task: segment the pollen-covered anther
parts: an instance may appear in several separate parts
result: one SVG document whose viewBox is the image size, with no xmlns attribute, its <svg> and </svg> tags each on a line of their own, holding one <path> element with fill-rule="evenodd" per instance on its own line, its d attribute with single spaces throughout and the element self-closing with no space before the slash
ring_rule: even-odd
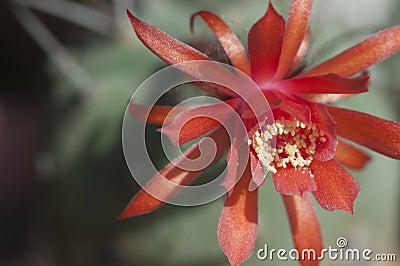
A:
<svg viewBox="0 0 400 266">
<path fill-rule="evenodd" d="M 260 161 L 264 167 L 273 173 L 276 173 L 279 168 L 285 168 L 290 165 L 295 168 L 309 166 L 312 161 L 318 145 L 327 141 L 324 132 L 318 130 L 317 126 L 312 123 L 307 125 L 295 119 L 289 120 L 283 118 L 275 121 L 275 123 L 270 125 L 266 125 L 264 129 L 256 132 L 248 142 L 257 154 Z M 274 140 L 272 141 L 275 136 L 276 138 L 276 147 L 273 147 Z"/>
</svg>

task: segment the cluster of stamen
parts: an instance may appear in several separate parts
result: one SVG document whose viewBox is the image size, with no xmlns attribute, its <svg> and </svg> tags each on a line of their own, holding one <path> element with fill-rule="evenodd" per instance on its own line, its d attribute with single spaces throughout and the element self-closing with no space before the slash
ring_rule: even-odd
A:
<svg viewBox="0 0 400 266">
<path fill-rule="evenodd" d="M 317 128 L 315 124 L 312 123 L 307 125 L 295 119 L 289 120 L 281 118 L 283 119 L 275 120 L 275 124 L 267 125 L 261 130 L 255 132 L 251 139 L 249 139 L 249 143 L 254 149 L 257 154 L 259 159 L 263 166 L 273 173 L 276 173 L 279 168 L 285 168 L 291 165 L 295 168 L 309 166 L 311 163 L 317 147 L 321 143 L 326 142 L 325 134 Z M 273 145 L 275 140 L 276 145 Z"/>
</svg>

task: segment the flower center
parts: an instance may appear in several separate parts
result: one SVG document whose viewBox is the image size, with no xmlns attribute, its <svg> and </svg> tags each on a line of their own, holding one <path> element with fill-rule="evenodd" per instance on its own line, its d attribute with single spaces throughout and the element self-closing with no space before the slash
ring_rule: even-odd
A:
<svg viewBox="0 0 400 266">
<path fill-rule="evenodd" d="M 254 149 L 257 154 L 259 159 L 263 166 L 273 173 L 276 173 L 279 168 L 285 168 L 291 165 L 295 168 L 309 166 L 312 161 L 318 145 L 326 141 L 325 133 L 321 131 L 312 123 L 307 125 L 295 119 L 289 120 L 281 118 L 283 119 L 275 120 L 274 124 L 265 126 L 265 129 L 257 131 L 248 142 Z M 276 139 L 276 148 L 272 145 L 274 136 Z"/>
</svg>

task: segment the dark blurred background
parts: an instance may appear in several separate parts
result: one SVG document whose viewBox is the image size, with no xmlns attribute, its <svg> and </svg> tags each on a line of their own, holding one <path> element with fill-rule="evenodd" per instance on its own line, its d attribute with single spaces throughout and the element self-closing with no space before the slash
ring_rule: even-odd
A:
<svg viewBox="0 0 400 266">
<path fill-rule="evenodd" d="M 124 13 L 127 7 L 141 18 L 161 28 L 172 35 L 213 55 L 221 54 L 212 35 L 200 21 L 196 21 L 196 34 L 190 35 L 188 23 L 191 14 L 201 9 L 211 10 L 226 20 L 244 42 L 249 28 L 266 10 L 267 0 L 242 1 L 126 0 L 3 0 L 0 4 L 1 71 L 0 90 L 0 265 L 22 266 L 67 265 L 228 265 L 218 246 L 216 232 L 222 199 L 204 206 L 188 208 L 166 206 L 151 214 L 122 221 L 116 219 L 138 189 L 125 164 L 121 144 L 121 126 L 127 102 L 139 84 L 165 64 L 147 51 L 134 35 Z M 399 185 L 400 169 L 398 162 L 370 152 L 374 159 L 364 171 L 354 173 L 362 188 L 355 206 L 355 217 L 339 212 L 329 213 L 318 208 L 326 245 L 333 245 L 338 237 L 345 236 L 354 247 L 374 249 L 378 252 L 396 253 L 399 261 Z M 399 23 L 400 3 L 395 0 L 372 1 L 368 0 L 326 2 L 315 0 L 312 20 L 313 40 L 312 52 L 316 55 L 315 62 L 329 57 L 380 29 Z M 400 103 L 400 56 L 396 56 L 372 68 L 371 92 L 362 96 L 345 100 L 341 105 L 393 120 L 399 121 Z M 280 199 L 269 180 L 263 188 L 260 197 L 260 231 L 256 248 L 262 248 L 265 242 L 276 248 L 291 248 L 290 230 Z M 286 16 L 290 1 L 275 1 L 279 11 Z M 265 265 L 254 256 L 245 265 Z M 337 265 L 327 261 L 323 265 Z"/>
</svg>

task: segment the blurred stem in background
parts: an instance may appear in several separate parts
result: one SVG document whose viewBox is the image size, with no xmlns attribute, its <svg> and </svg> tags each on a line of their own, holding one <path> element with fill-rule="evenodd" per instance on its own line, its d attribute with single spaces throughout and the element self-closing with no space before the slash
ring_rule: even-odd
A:
<svg viewBox="0 0 400 266">
<path fill-rule="evenodd" d="M 196 21 L 194 35 L 189 34 L 189 19 L 191 14 L 201 9 L 208 9 L 222 16 L 243 39 L 249 27 L 266 9 L 268 1 L 256 0 L 250 3 L 241 1 L 131 0 L 9 0 L 0 10 L 4 27 L 4 60 L 0 106 L 1 181 L 4 185 L 0 186 L 1 236 L 0 265 L 224 265 L 225 259 L 219 248 L 215 235 L 221 203 L 212 203 L 205 206 L 181 209 L 173 206 L 167 206 L 152 214 L 121 222 L 115 220 L 137 188 L 130 176 L 122 155 L 121 140 L 121 125 L 127 102 L 138 85 L 150 75 L 165 65 L 138 42 L 126 18 L 126 8 L 176 37 L 209 53 L 219 54 L 215 41 L 202 24 Z M 362 187 L 353 218 L 339 212 L 331 213 L 319 212 L 326 245 L 334 244 L 337 237 L 347 235 L 355 246 L 372 248 L 379 247 L 383 253 L 399 249 L 399 164 L 376 155 L 367 171 L 355 173 Z M 398 16 L 400 9 L 398 1 L 387 0 L 377 3 L 371 0 L 341 1 L 330 3 L 315 0 L 312 26 L 323 24 L 328 28 L 313 27 L 318 40 L 313 40 L 315 60 L 321 60 L 335 53 L 350 42 L 389 25 L 399 24 Z M 374 68 L 371 92 L 357 102 L 350 99 L 342 104 L 383 117 L 399 120 L 399 55 Z M 259 248 L 266 242 L 276 248 L 291 247 L 288 227 L 283 208 L 273 208 L 282 203 L 270 184 L 266 184 L 261 193 Z M 158 146 L 159 136 L 154 127 L 149 129 L 150 150 L 158 167 L 163 166 L 163 157 Z M 287 12 L 289 0 L 275 1 L 282 14 Z M 266 263 L 253 258 L 246 265 L 261 265 Z M 170 99 L 177 100 L 179 95 L 171 95 Z M 388 21 L 390 12 L 394 21 Z M 360 34 L 360 25 L 366 25 Z M 356 21 L 356 27 L 348 28 Z M 357 32 L 356 36 L 345 32 Z"/>
</svg>

